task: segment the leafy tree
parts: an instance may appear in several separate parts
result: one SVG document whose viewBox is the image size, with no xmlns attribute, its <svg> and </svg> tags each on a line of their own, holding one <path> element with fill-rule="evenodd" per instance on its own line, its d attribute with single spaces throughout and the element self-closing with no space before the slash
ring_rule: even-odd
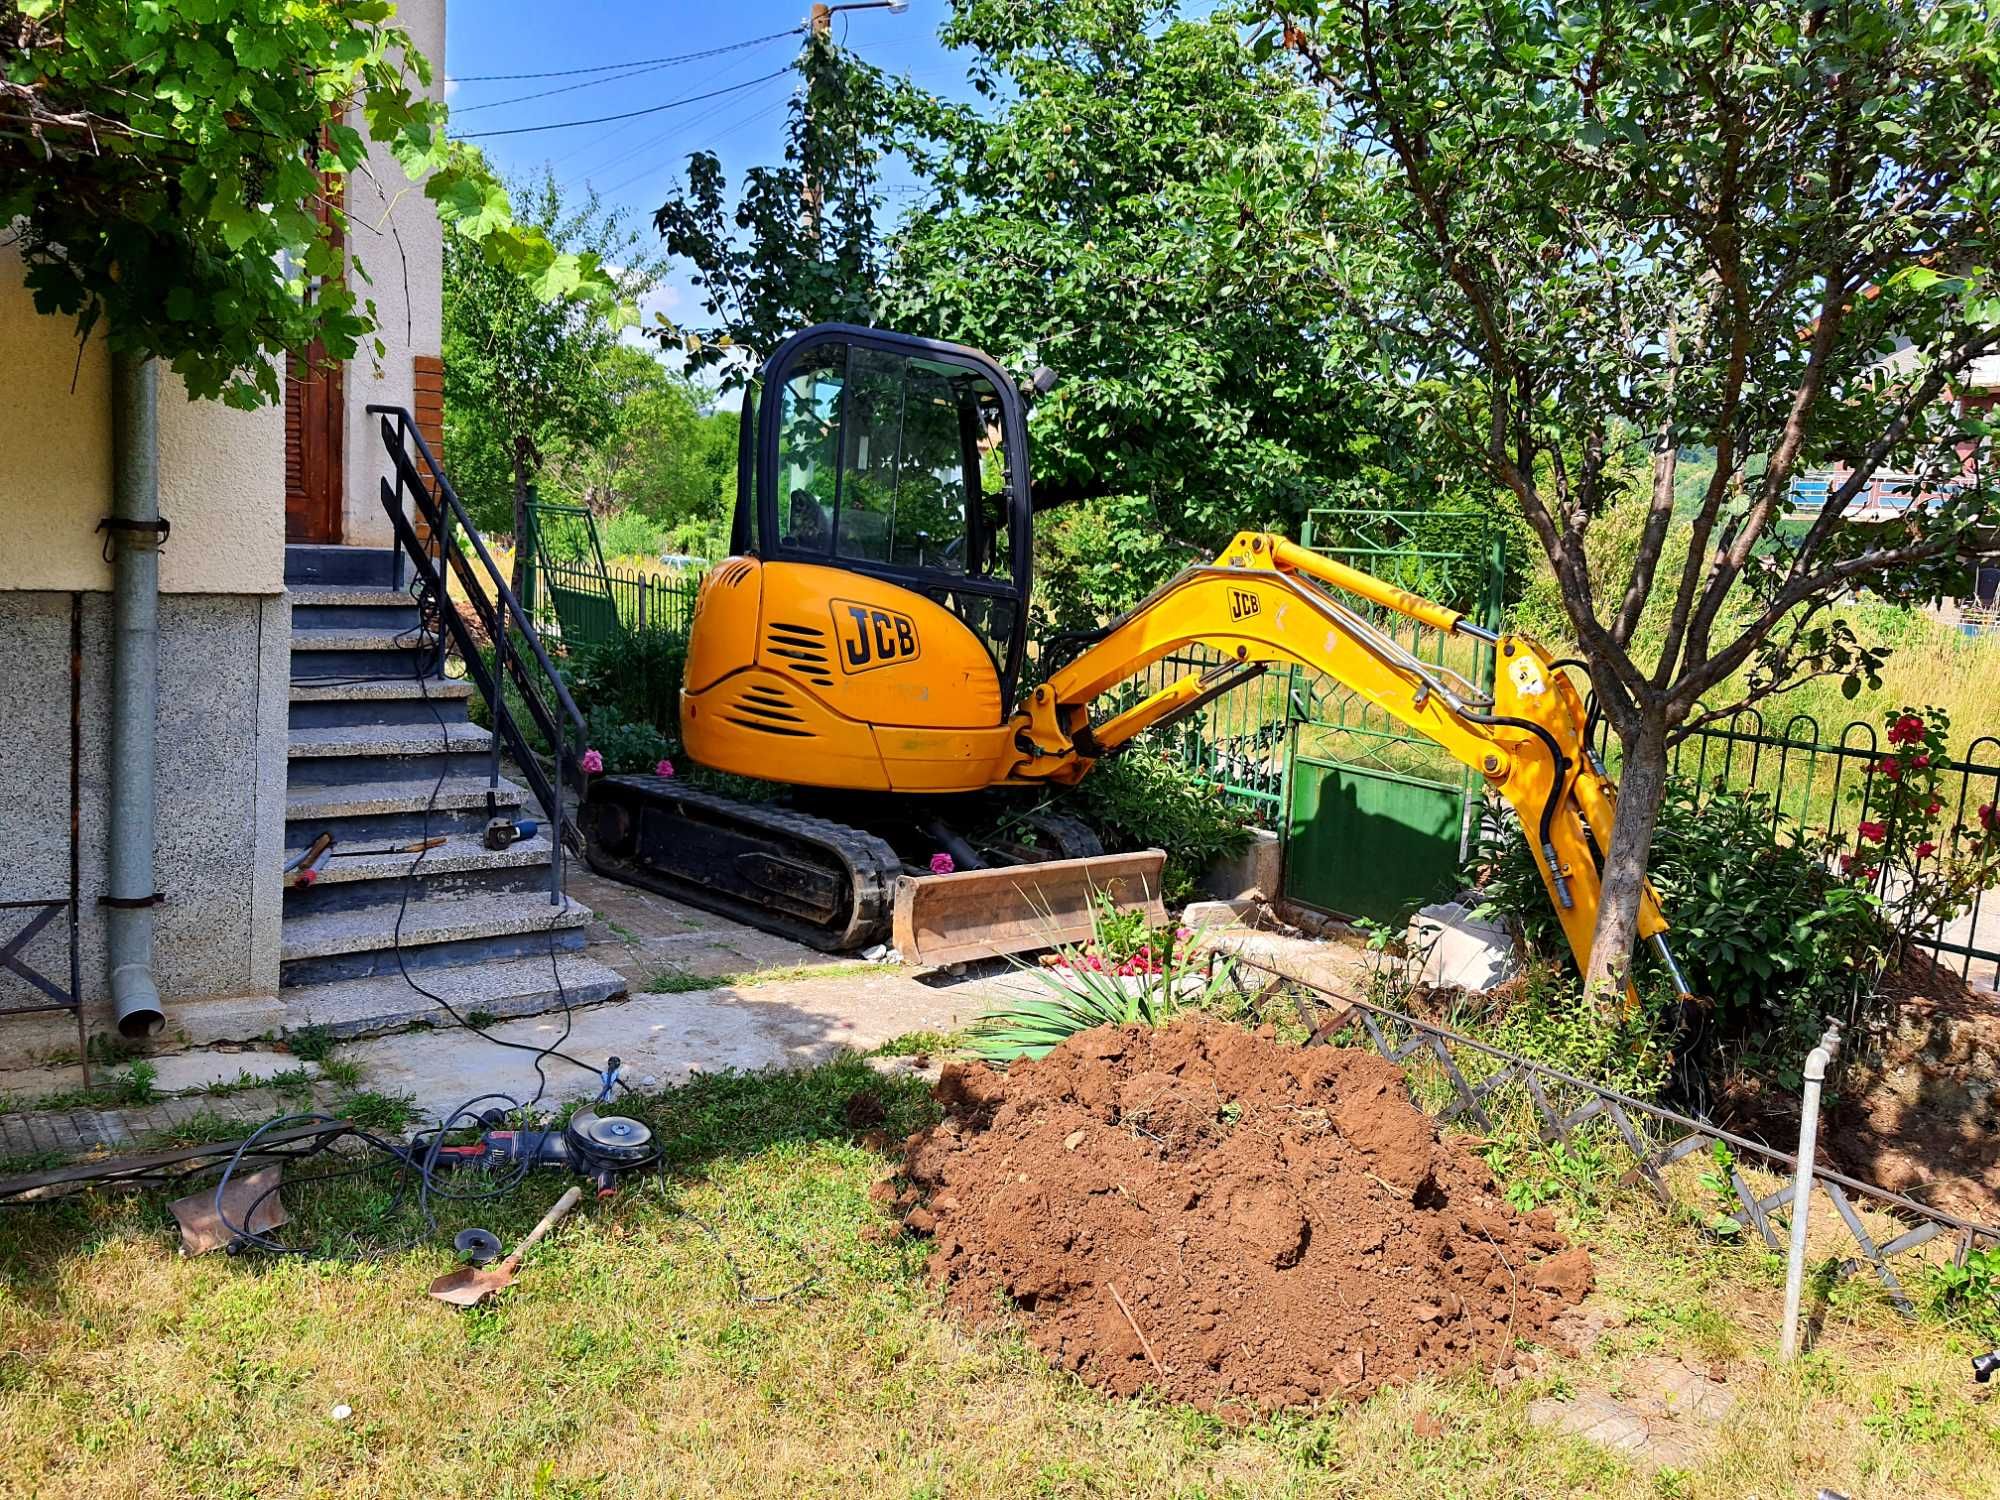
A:
<svg viewBox="0 0 2000 1500">
<path fill-rule="evenodd" d="M 1066 611 L 1119 609 L 1184 562 L 1247 524 L 1295 527 L 1309 505 L 1358 501 L 1428 504 L 1441 490 L 1434 474 L 1418 490 L 1404 443 L 1377 429 L 1340 328 L 1317 228 L 1337 207 L 1352 162 L 1320 148 L 1318 103 L 1283 59 L 1252 52 L 1228 17 L 1183 18 L 1173 0 L 1055 0 L 1029 7 L 998 0 L 956 0 L 942 39 L 971 52 L 973 85 L 993 103 L 982 110 L 949 104 L 817 42 L 806 49 L 783 168 L 753 170 L 732 214 L 714 160 L 696 156 L 687 185 L 657 216 L 671 253 L 692 261 L 706 321 L 669 329 L 696 362 L 739 379 L 782 336 L 820 318 L 876 323 L 980 346 L 1022 375 L 1047 362 L 1061 379 L 1031 415 L 1037 502 L 1090 501 L 1091 516 L 1049 528 L 1040 545 L 1049 575 L 1091 580 L 1090 599 L 1047 596 Z M 879 243 L 877 165 L 888 152 L 900 152 L 932 195 Z M 829 182 L 819 223 L 802 209 L 810 182 Z M 1110 549 L 1099 559 L 1071 549 L 1103 540 Z"/>
<path fill-rule="evenodd" d="M 1474 467 L 1512 496 L 1547 556 L 1599 702 L 1623 746 L 1623 802 L 1609 849 L 1590 982 L 1601 987 L 1630 962 L 1640 883 L 1665 787 L 1668 744 L 1706 719 L 1816 675 L 1868 676 L 1878 663 L 1828 617 L 1833 600 L 1864 586 L 1915 601 L 1956 587 L 1966 552 L 1992 547 L 1993 491 L 1965 455 L 1987 429 L 1950 399 L 1956 381 L 2000 336 L 1993 263 L 2000 115 L 2000 21 L 1982 0 L 1859 0 L 1815 6 L 1624 0 L 1584 6 L 1505 0 L 1332 0 L 1268 5 L 1278 22 L 1256 45 L 1288 47 L 1324 94 L 1327 135 L 1367 163 L 1327 237 L 1333 276 L 1368 329 L 1387 400 L 1399 398 L 1432 450 Z M 1593 568 L 1589 539 L 1620 491 L 1611 472 L 1621 429 L 1645 435 L 1644 512 L 1628 565 L 1608 576 Z M 1897 522 L 1852 525 L 1843 517 L 1874 474 L 1908 470 L 1935 503 Z M 1781 528 L 1793 475 L 1838 461 L 1847 474 L 1810 526 Z M 1683 450 L 1709 449 L 1714 464 L 1671 548 Z M 1658 637 L 1639 636 L 1649 605 L 1667 600 Z"/>
<path fill-rule="evenodd" d="M 514 225 L 505 194 L 477 157 L 447 150 L 443 106 L 426 97 L 431 67 L 377 0 L 0 0 L 0 223 L 14 222 L 37 310 L 74 317 L 81 339 L 102 325 L 112 350 L 165 359 L 195 395 L 246 408 L 280 399 L 279 356 L 321 341 L 332 358 L 350 358 L 374 326 L 374 304 L 345 277 L 338 248 L 346 216 L 321 198 L 321 175 L 365 171 L 368 140 L 384 143 L 437 207 L 454 247 L 505 267 L 538 295 L 610 302 L 615 288 L 587 258 L 560 253 L 542 236 Z M 363 131 L 344 124 L 345 101 L 359 97 Z M 368 271 L 350 254 L 353 282 L 366 283 Z"/>
<path fill-rule="evenodd" d="M 726 388 L 742 384 L 783 337 L 817 321 L 873 323 L 883 256 L 875 222 L 881 206 L 878 164 L 900 116 L 897 96 L 881 72 L 839 51 L 827 37 L 811 33 L 798 61 L 802 85 L 791 102 L 782 165 L 753 167 L 745 173 L 737 208 L 727 207 L 728 184 L 714 152 L 697 152 L 690 156 L 686 184 L 657 211 L 654 222 L 669 255 L 690 261 L 706 320 L 682 325 L 659 314 L 654 332 L 666 347 L 683 349 L 690 374 L 714 371 Z"/>
<path fill-rule="evenodd" d="M 1107 495 L 1144 497 L 1134 520 L 1182 541 L 1173 564 L 1250 524 L 1295 525 L 1306 509 L 1362 470 L 1360 410 L 1315 233 L 1337 202 L 1349 163 L 1318 148 L 1318 105 L 1290 69 L 1252 53 L 1227 15 L 1188 19 L 1163 0 L 1062 0 L 1030 8 L 995 0 L 958 0 L 942 37 L 973 52 L 973 86 L 1000 105 L 989 117 L 971 109 L 933 108 L 923 120 L 932 151 L 916 166 L 936 191 L 899 229 L 886 318 L 981 346 L 1019 369 L 1049 364 L 1061 379 L 1033 416 L 1038 501 Z M 1390 463 L 1372 478 L 1394 484 Z"/>
<path fill-rule="evenodd" d="M 612 433 L 617 415 L 612 388 L 603 377 L 625 320 L 603 302 L 544 300 L 533 280 L 463 239 L 447 241 L 444 269 L 443 332 L 447 452 L 480 527 L 510 530 L 517 541 L 512 586 L 522 583 L 528 488 L 551 453 L 588 451 Z M 571 205 L 547 169 L 520 188 L 521 214 L 548 242 L 604 268 L 623 302 L 635 302 L 657 279 L 658 262 L 643 251 L 638 233 L 594 193 Z"/>
<path fill-rule="evenodd" d="M 628 508 L 669 529 L 691 521 L 709 523 L 725 515 L 733 503 L 737 431 L 734 413 L 703 410 L 707 393 L 644 350 L 620 344 L 609 350 L 597 377 L 604 383 L 614 411 L 609 434 L 592 448 L 563 455 L 548 471 L 548 486 L 603 514 Z"/>
</svg>

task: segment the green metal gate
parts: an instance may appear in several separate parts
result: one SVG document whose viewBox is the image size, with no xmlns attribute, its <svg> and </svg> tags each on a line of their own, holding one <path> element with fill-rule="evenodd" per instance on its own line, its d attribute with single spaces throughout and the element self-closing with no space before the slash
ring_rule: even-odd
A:
<svg viewBox="0 0 2000 1500">
<path fill-rule="evenodd" d="M 1349 916 L 1399 922 L 1418 906 L 1449 892 L 1479 815 L 1483 784 L 1444 750 L 1324 677 L 1297 671 L 1290 699 L 1300 706 L 1291 733 L 1286 802 L 1285 895 L 1300 904 Z M 1303 545 L 1402 588 L 1449 605 L 1491 629 L 1499 627 L 1504 579 L 1504 545 L 1489 517 L 1442 511 L 1371 511 L 1329 508 L 1310 511 L 1302 532 Z M 1495 666 L 1491 647 L 1466 638 L 1449 636 L 1354 597 L 1342 598 L 1423 661 L 1446 666 L 1490 691 Z"/>
</svg>

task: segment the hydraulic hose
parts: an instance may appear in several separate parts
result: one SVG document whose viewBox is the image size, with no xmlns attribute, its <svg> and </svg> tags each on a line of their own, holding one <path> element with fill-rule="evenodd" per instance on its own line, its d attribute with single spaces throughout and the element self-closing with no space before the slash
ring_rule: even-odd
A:
<svg viewBox="0 0 2000 1500">
<path fill-rule="evenodd" d="M 1553 846 L 1553 822 L 1568 782 L 1573 763 L 1563 752 L 1555 738 L 1543 727 L 1528 720 L 1507 716 L 1476 713 L 1468 709 L 1460 712 L 1467 721 L 1489 727 L 1509 727 L 1523 730 L 1538 738 L 1551 755 L 1554 772 L 1550 791 L 1542 806 L 1538 831 L 1539 840 L 1559 902 L 1565 910 L 1573 909 L 1574 903 Z"/>
</svg>

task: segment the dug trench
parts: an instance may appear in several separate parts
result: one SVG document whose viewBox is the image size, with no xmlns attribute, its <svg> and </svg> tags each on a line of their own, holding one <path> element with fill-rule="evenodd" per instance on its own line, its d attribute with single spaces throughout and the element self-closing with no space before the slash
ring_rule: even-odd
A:
<svg viewBox="0 0 2000 1500">
<path fill-rule="evenodd" d="M 1558 1319 L 1592 1287 L 1590 1256 L 1560 1235 L 1547 1209 L 1522 1217 L 1505 1202 L 1488 1168 L 1411 1103 L 1398 1068 L 1373 1053 L 1327 1047 L 1297 1048 L 1225 1023 L 1188 1019 L 1164 1028 L 1103 1028 L 1072 1037 L 1041 1060 L 1019 1062 L 1003 1075 L 978 1064 L 950 1064 L 936 1087 L 944 1118 L 906 1143 L 901 1177 L 877 1186 L 910 1231 L 934 1238 L 928 1266 L 951 1307 L 975 1323 L 1010 1316 L 1055 1363 L 1118 1397 L 1147 1389 L 1231 1416 L 1360 1397 L 1411 1377 L 1510 1367 L 1522 1343 L 1564 1344 Z"/>
</svg>

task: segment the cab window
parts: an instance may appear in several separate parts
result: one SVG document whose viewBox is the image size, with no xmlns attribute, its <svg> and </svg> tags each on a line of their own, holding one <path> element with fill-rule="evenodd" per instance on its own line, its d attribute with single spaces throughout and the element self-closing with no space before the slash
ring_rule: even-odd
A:
<svg viewBox="0 0 2000 1500">
<path fill-rule="evenodd" d="M 895 569 L 1005 581 L 1011 578 L 1007 468 L 999 394 L 983 374 L 954 364 L 842 343 L 825 343 L 809 348 L 786 378 L 780 398 L 776 511 L 781 548 Z"/>
</svg>

